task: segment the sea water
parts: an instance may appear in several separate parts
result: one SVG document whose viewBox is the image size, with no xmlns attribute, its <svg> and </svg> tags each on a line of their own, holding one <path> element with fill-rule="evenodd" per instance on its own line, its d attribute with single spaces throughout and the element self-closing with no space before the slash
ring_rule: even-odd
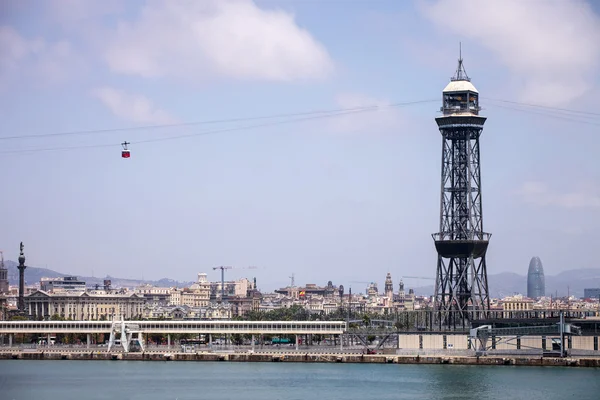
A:
<svg viewBox="0 0 600 400">
<path fill-rule="evenodd" d="M 415 399 L 515 399 L 544 400 L 559 399 L 600 400 L 600 369 L 555 367 L 480 366 L 438 365 L 278 363 L 138 361 L 2 360 L 0 364 L 0 399 L 58 399 L 62 400 L 79 399 L 210 399 L 286 400 Z"/>
</svg>

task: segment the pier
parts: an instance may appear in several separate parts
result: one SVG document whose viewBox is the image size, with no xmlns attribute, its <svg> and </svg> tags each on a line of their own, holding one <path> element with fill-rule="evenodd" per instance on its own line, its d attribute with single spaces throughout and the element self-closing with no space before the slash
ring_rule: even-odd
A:
<svg viewBox="0 0 600 400">
<path fill-rule="evenodd" d="M 390 364 L 438 364 L 463 365 L 529 366 L 591 367 L 600 369 L 600 357 L 573 357 L 567 358 L 553 357 L 520 356 L 516 355 L 508 356 L 488 356 L 484 357 L 472 356 L 442 355 L 396 355 L 392 354 L 370 355 L 351 353 L 318 353 L 288 352 L 238 352 L 234 353 L 202 352 L 188 353 L 159 351 L 155 352 L 133 353 L 98 351 L 76 351 L 64 349 L 56 351 L 0 351 L 0 360 L 20 359 L 25 360 L 103 360 L 126 361 L 159 361 L 166 362 L 175 361 L 220 362 L 224 361 L 233 362 L 283 362 L 306 363 L 367 363 Z"/>
</svg>

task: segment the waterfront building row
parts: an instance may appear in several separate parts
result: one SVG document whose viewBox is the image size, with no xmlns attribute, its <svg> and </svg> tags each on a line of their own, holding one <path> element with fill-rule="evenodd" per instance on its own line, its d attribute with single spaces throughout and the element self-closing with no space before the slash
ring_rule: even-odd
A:
<svg viewBox="0 0 600 400">
<path fill-rule="evenodd" d="M 366 287 L 365 294 L 344 293 L 343 287 L 333 285 L 331 281 L 324 287 L 311 284 L 281 288 L 272 293 L 261 293 L 257 289 L 255 280 L 241 279 L 225 283 L 226 298 L 224 302 L 220 302 L 221 283 L 209 282 L 206 273 L 199 273 L 197 281 L 185 288 L 171 288 L 142 285 L 132 289 L 110 289 L 110 283 L 102 289 L 82 289 L 84 282 L 74 277 L 42 279 L 39 286 L 48 290 L 27 288 L 25 299 L 25 314 L 33 319 L 46 319 L 57 316 L 66 319 L 84 319 L 97 320 L 110 318 L 114 315 L 122 315 L 126 318 L 169 319 L 227 319 L 243 316 L 253 311 L 269 311 L 283 308 L 300 307 L 312 314 L 327 315 L 344 310 L 384 315 L 411 310 L 432 309 L 431 297 L 416 296 L 411 288 L 406 294 L 402 279 L 395 293 L 391 274 L 387 274 L 383 293 L 379 292 L 377 284 L 373 282 Z M 587 310 L 600 309 L 600 302 L 592 300 L 580 300 L 573 297 L 566 299 L 556 299 L 544 297 L 534 300 L 518 294 L 498 300 L 494 298 L 491 303 L 492 311 L 503 311 L 509 313 L 542 309 L 578 309 Z M 8 296 L 0 296 L 0 318 L 16 306 L 16 291 L 10 288 Z"/>
<path fill-rule="evenodd" d="M 127 319 L 141 318 L 143 313 L 144 298 L 134 293 L 83 293 L 79 294 L 71 293 L 56 293 L 50 294 L 40 290 L 25 297 L 25 309 L 30 318 L 38 320 L 58 316 L 65 319 L 76 320 L 99 320 L 108 319 L 115 315 L 121 315 Z"/>
</svg>

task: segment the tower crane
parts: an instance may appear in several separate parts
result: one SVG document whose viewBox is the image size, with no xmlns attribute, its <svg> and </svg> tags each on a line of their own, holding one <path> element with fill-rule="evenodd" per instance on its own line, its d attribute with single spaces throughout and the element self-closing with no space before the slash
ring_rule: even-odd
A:
<svg viewBox="0 0 600 400">
<path fill-rule="evenodd" d="M 437 278 L 431 277 L 427 277 L 411 276 L 402 276 L 402 278 L 417 279 L 421 279 L 434 280 Z"/>
<path fill-rule="evenodd" d="M 221 271 L 221 302 L 223 301 L 225 297 L 224 280 L 224 276 L 225 270 L 230 269 L 255 269 L 259 268 L 255 266 L 242 267 L 224 266 L 221 266 L 217 267 L 213 267 L 213 270 L 217 270 L 220 269 Z"/>
<path fill-rule="evenodd" d="M 435 281 L 437 279 L 433 277 L 429 277 L 411 276 L 402 276 L 401 279 L 407 278 L 409 279 L 426 280 L 431 280 Z"/>
<path fill-rule="evenodd" d="M 223 301 L 224 297 L 224 271 L 227 269 L 231 269 L 234 267 L 228 266 L 221 266 L 217 267 L 213 267 L 213 270 L 221 269 L 221 301 Z"/>
</svg>

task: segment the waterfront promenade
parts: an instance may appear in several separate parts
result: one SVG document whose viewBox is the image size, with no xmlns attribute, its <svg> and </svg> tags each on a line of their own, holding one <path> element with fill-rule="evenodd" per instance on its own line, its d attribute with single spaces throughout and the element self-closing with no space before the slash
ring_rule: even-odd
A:
<svg viewBox="0 0 600 400">
<path fill-rule="evenodd" d="M 370 329 L 347 329 L 347 323 L 342 321 L 0 321 L 0 352 L 16 354 L 37 352 L 43 354 L 61 353 L 70 354 L 98 352 L 120 353 L 121 349 L 128 351 L 129 345 L 124 349 L 121 343 L 137 342 L 141 351 L 148 354 L 177 352 L 207 353 L 264 354 L 277 356 L 283 353 L 298 354 L 347 354 L 376 353 L 391 356 L 438 357 L 461 356 L 470 357 L 484 353 L 490 356 L 542 357 L 563 348 L 567 355 L 573 357 L 600 357 L 598 349 L 598 320 L 578 320 L 585 329 L 582 335 L 569 335 L 561 338 L 557 324 L 535 329 L 499 330 L 496 337 L 492 331 L 486 345 L 482 347 L 471 334 L 459 331 L 430 331 L 406 332 L 387 328 L 374 330 Z M 76 334 L 68 340 L 78 345 L 54 345 L 53 335 Z M 197 337 L 198 345 L 182 346 L 190 342 L 178 341 L 182 333 L 184 338 Z M 270 338 L 286 337 L 286 344 L 276 345 Z M 232 335 L 237 335 L 237 345 L 233 345 Z M 114 341 L 111 347 L 107 348 L 110 336 Z M 156 346 L 162 339 L 167 346 Z M 249 347 L 238 342 L 243 339 Z M 547 324 L 553 321 L 541 320 Z M 229 346 L 222 346 L 224 341 Z"/>
<path fill-rule="evenodd" d="M 170 361 L 195 361 L 199 362 L 216 361 L 243 362 L 282 362 L 305 363 L 420 364 L 486 365 L 541 366 L 584 367 L 600 368 L 600 355 L 573 355 L 564 358 L 556 357 L 544 357 L 540 354 L 533 354 L 527 351 L 521 352 L 489 354 L 485 356 L 478 356 L 472 351 L 435 351 L 423 352 L 411 350 L 400 350 L 388 349 L 378 354 L 366 354 L 359 348 L 342 350 L 329 348 L 297 350 L 293 349 L 271 349 L 254 351 L 241 349 L 216 351 L 210 350 L 189 351 L 184 352 L 176 348 L 166 350 L 165 346 L 150 348 L 143 352 L 108 351 L 105 347 L 98 346 L 93 348 L 56 346 L 48 348 L 0 347 L 0 360 L 83 360 Z"/>
</svg>

